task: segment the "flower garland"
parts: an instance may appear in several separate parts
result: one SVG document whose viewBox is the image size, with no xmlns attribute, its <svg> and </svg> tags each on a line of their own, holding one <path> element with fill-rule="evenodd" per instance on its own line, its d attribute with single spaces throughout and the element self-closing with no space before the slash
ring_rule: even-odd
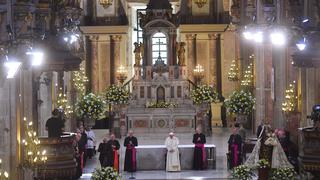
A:
<svg viewBox="0 0 320 180">
<path fill-rule="evenodd" d="M 199 105 L 205 103 L 219 102 L 219 95 L 216 90 L 213 89 L 213 87 L 206 85 L 202 85 L 191 91 L 191 98 L 196 105 Z"/>
<path fill-rule="evenodd" d="M 96 96 L 95 94 L 91 93 L 88 94 L 80 98 L 76 104 L 76 112 L 79 117 L 82 118 L 96 119 L 97 121 L 104 111 L 105 103 L 100 96 Z"/>
<path fill-rule="evenodd" d="M 238 81 L 239 79 L 239 70 L 236 60 L 232 60 L 232 62 L 230 66 L 230 68 L 228 74 L 228 80 L 231 81 Z"/>
<path fill-rule="evenodd" d="M 63 110 L 64 114 L 67 118 L 70 118 L 70 115 L 73 113 L 72 106 L 70 106 L 67 99 L 67 95 L 64 93 L 63 92 L 62 88 L 60 88 L 59 93 L 57 99 L 57 108 Z"/>
<path fill-rule="evenodd" d="M 273 169 L 271 175 L 271 180 L 294 180 L 296 177 L 296 173 L 293 168 L 292 168 L 284 167 L 286 168 L 281 168 Z"/>
<path fill-rule="evenodd" d="M 169 102 L 150 102 L 146 104 L 146 107 L 149 108 L 174 108 L 178 106 L 178 105 L 177 103 Z"/>
<path fill-rule="evenodd" d="M 73 84 L 74 86 L 77 91 L 80 95 L 80 96 L 84 96 L 86 91 L 86 85 L 88 82 L 89 81 L 86 75 L 85 70 L 83 66 L 84 65 L 80 65 L 80 67 L 79 71 L 74 71 L 73 74 L 73 80 L 72 78 Z"/>
<path fill-rule="evenodd" d="M 253 176 L 255 176 L 254 172 L 253 174 L 253 169 L 252 169 L 249 167 L 245 165 L 240 165 L 236 167 L 235 167 L 232 172 L 232 176 L 236 179 L 241 180 L 251 180 Z"/>
<path fill-rule="evenodd" d="M 122 87 L 116 86 L 117 85 L 112 85 L 107 88 L 105 95 L 106 102 L 112 104 L 127 104 L 130 98 L 130 94 L 129 91 Z"/>
<path fill-rule="evenodd" d="M 95 170 L 92 175 L 91 179 L 94 180 L 120 180 L 120 176 L 117 171 L 116 171 L 111 167 L 107 167 L 103 168 L 95 169 Z"/>
<path fill-rule="evenodd" d="M 24 147 L 23 151 L 24 156 L 24 160 L 21 165 L 22 165 L 22 167 L 30 168 L 34 171 L 38 166 L 42 165 L 39 163 L 46 163 L 47 160 L 46 151 L 45 149 L 41 149 L 40 144 L 41 143 L 39 139 L 38 138 L 37 134 L 33 127 L 33 122 L 31 121 L 27 122 L 27 120 L 24 116 L 24 138 L 26 138 L 22 140 L 22 144 Z"/>
<path fill-rule="evenodd" d="M 255 101 L 255 99 L 250 92 L 242 90 L 238 91 L 234 91 L 229 97 L 229 99 L 226 99 L 225 102 L 227 108 L 230 113 L 238 114 L 242 114 L 247 115 L 251 113 L 254 107 Z"/>
<path fill-rule="evenodd" d="M 282 104 L 282 111 L 286 112 L 287 113 L 295 111 L 296 106 L 297 102 L 296 101 L 297 99 L 295 86 L 295 81 L 292 81 L 294 82 L 289 84 L 289 89 L 286 89 L 285 94 L 285 99 L 283 103 Z"/>
</svg>

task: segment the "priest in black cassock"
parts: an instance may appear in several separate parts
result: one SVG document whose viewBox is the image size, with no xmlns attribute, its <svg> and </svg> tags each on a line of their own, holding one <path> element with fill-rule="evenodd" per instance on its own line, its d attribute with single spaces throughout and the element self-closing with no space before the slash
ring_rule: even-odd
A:
<svg viewBox="0 0 320 180">
<path fill-rule="evenodd" d="M 195 144 L 194 153 L 193 169 L 196 170 L 201 170 L 205 169 L 206 163 L 206 156 L 204 144 L 206 143 L 206 138 L 204 134 L 202 132 L 201 134 L 201 129 L 199 126 L 197 129 L 196 127 L 196 132 L 193 136 L 193 143 Z"/>
<path fill-rule="evenodd" d="M 229 168 L 231 169 L 235 167 L 236 167 L 241 164 L 242 160 L 242 147 L 242 141 L 241 137 L 238 133 L 236 128 L 233 129 L 233 134 L 231 134 L 229 139 L 228 142 L 228 150 L 229 148 L 228 158 Z"/>
<path fill-rule="evenodd" d="M 113 133 L 110 135 L 110 139 L 107 143 L 107 159 L 106 166 L 108 167 L 112 167 L 117 171 L 119 171 L 119 156 L 118 151 L 120 147 L 119 140 L 118 142 L 115 138 L 115 136 Z"/>
<path fill-rule="evenodd" d="M 136 170 L 136 151 L 135 146 L 138 146 L 138 142 L 136 137 L 133 136 L 133 131 L 131 130 L 130 129 L 128 133 L 128 137 L 126 137 L 124 141 L 124 145 L 126 148 L 125 158 L 124 167 L 124 171 L 131 172 L 135 172 Z"/>
</svg>

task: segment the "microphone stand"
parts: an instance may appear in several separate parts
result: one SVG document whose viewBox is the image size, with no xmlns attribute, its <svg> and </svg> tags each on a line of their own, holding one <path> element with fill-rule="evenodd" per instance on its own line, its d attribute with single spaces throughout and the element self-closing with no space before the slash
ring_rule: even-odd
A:
<svg viewBox="0 0 320 180">
<path fill-rule="evenodd" d="M 128 179 L 136 179 L 133 175 L 133 171 L 131 171 L 130 174 L 130 178 Z M 129 145 L 133 148 L 135 146 L 132 144 Z"/>
</svg>

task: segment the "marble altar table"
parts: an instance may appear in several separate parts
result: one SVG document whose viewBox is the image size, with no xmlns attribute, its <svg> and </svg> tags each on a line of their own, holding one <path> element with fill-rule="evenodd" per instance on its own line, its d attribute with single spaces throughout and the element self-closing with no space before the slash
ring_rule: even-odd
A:
<svg viewBox="0 0 320 180">
<path fill-rule="evenodd" d="M 165 147 L 165 145 L 141 145 L 136 148 L 137 150 L 137 170 L 165 170 L 165 161 L 167 151 Z M 193 165 L 193 159 L 194 145 L 179 145 L 181 168 L 183 170 L 191 170 Z M 206 153 L 206 157 L 208 166 L 208 169 L 215 169 L 216 153 L 215 149 L 215 145 L 211 144 L 205 144 Z"/>
</svg>

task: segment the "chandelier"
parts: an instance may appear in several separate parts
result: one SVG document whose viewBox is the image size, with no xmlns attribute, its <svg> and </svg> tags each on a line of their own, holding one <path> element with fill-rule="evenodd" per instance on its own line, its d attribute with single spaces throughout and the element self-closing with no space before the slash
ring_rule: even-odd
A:
<svg viewBox="0 0 320 180">
<path fill-rule="evenodd" d="M 195 77 L 196 83 L 202 82 L 201 81 L 201 79 L 204 78 L 204 69 L 202 65 L 198 64 L 193 71 L 194 79 Z"/>
<path fill-rule="evenodd" d="M 113 1 L 114 0 L 99 0 L 100 4 L 101 5 L 105 8 L 106 8 L 112 5 Z"/>
<path fill-rule="evenodd" d="M 121 65 L 117 70 L 117 78 L 121 84 L 127 79 L 127 71 L 126 67 L 125 67 Z"/>
<path fill-rule="evenodd" d="M 207 0 L 195 0 L 194 3 L 200 8 L 202 8 L 207 2 Z"/>
</svg>

